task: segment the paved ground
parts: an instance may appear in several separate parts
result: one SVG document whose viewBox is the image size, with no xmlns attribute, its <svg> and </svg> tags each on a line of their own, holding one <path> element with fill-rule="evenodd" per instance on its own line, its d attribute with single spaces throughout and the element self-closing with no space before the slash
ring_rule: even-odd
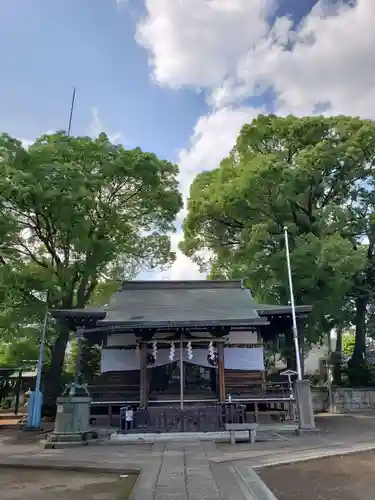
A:
<svg viewBox="0 0 375 500">
<path fill-rule="evenodd" d="M 89 467 L 96 469 L 96 474 L 106 468 L 123 473 L 136 469 L 142 471 L 130 500 L 243 500 L 244 498 L 263 499 L 267 498 L 265 491 L 257 490 L 252 469 L 263 466 L 338 454 L 347 451 L 375 448 L 375 413 L 354 416 L 333 416 L 318 418 L 317 425 L 322 432 L 298 437 L 290 434 L 259 435 L 261 441 L 252 445 L 243 442 L 232 446 L 226 443 L 194 442 L 142 444 L 113 444 L 103 443 L 80 448 L 57 450 L 42 450 L 32 439 L 21 436 L 10 440 L 9 434 L 0 430 L 0 465 L 52 466 Z M 250 484 L 253 493 L 244 492 Z M 107 500 L 102 495 L 101 500 Z"/>
<path fill-rule="evenodd" d="M 274 467 L 267 467 L 259 471 L 259 475 L 276 496 L 280 500 L 373 500 L 375 483 L 375 452 L 365 452 L 344 456 L 340 456 Z"/>
<path fill-rule="evenodd" d="M 117 474 L 89 474 L 85 472 L 33 470 L 10 468 L 12 469 L 2 468 L 0 471 L 0 500 L 81 500 L 85 499 L 96 500 L 123 500 L 128 499 L 135 482 L 136 475 L 128 475 L 124 478 Z"/>
</svg>

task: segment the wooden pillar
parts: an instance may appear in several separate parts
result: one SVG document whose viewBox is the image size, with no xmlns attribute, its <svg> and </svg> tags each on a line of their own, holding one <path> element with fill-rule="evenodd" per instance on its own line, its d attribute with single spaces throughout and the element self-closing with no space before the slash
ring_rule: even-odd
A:
<svg viewBox="0 0 375 500">
<path fill-rule="evenodd" d="M 108 406 L 108 426 L 111 427 L 112 425 L 113 408 L 111 402 Z"/>
<path fill-rule="evenodd" d="M 219 400 L 221 404 L 225 403 L 226 396 L 225 391 L 225 379 L 224 358 L 224 343 L 219 341 L 217 349 L 218 353 L 218 368 L 219 390 Z"/>
<path fill-rule="evenodd" d="M 179 362 L 180 366 L 180 409 L 183 410 L 184 408 L 184 381 L 185 383 L 184 376 L 184 366 L 183 353 L 184 355 L 183 346 L 183 341 L 181 336 L 180 341 L 180 358 Z"/>
<path fill-rule="evenodd" d="M 141 346 L 141 355 L 140 378 L 140 408 L 146 408 L 147 406 L 147 355 L 148 353 L 147 348 L 147 344 L 145 341 Z"/>
</svg>

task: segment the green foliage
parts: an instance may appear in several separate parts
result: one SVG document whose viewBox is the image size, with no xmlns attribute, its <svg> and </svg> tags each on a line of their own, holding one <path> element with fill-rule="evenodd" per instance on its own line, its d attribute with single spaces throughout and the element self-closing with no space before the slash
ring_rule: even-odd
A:
<svg viewBox="0 0 375 500">
<path fill-rule="evenodd" d="M 178 187 L 176 166 L 140 149 L 126 150 L 120 145 L 112 145 L 104 133 L 94 140 L 88 137 L 68 137 L 63 131 L 55 134 L 41 136 L 27 151 L 20 142 L 4 134 L 0 138 L 0 298 L 3 304 L 0 314 L 0 327 L 3 342 L 10 338 L 31 338 L 24 332 L 32 327 L 35 332 L 40 332 L 47 300 L 48 308 L 83 308 L 87 303 L 98 304 L 98 297 L 111 293 L 115 281 L 134 276 L 144 268 L 169 265 L 175 257 L 170 248 L 169 232 L 174 230 L 174 220 L 182 205 Z M 51 369 L 46 381 L 58 385 L 58 379 L 62 369 L 65 350 L 69 337 L 69 330 L 58 325 L 49 336 Z"/>
<path fill-rule="evenodd" d="M 375 127 L 374 122 L 343 116 L 329 118 L 319 117 L 298 118 L 291 116 L 283 118 L 270 115 L 257 117 L 251 124 L 244 125 L 233 150 L 217 169 L 199 174 L 192 184 L 188 204 L 188 214 L 183 225 L 184 239 L 181 245 L 182 251 L 208 270 L 211 277 L 244 278 L 260 300 L 272 303 L 287 303 L 289 299 L 283 228 L 288 226 L 295 296 L 298 304 L 313 304 L 313 313 L 309 318 L 308 342 L 317 342 L 320 336 L 335 326 L 345 313 L 347 322 L 353 320 L 353 287 L 368 264 L 368 246 L 362 241 L 369 228 L 369 214 L 373 208 L 369 199 L 368 187 L 372 181 L 375 152 Z"/>
<path fill-rule="evenodd" d="M 355 343 L 355 336 L 353 335 L 344 334 L 342 338 L 342 354 L 345 356 L 352 356 L 354 351 Z"/>
<path fill-rule="evenodd" d="M 374 386 L 375 382 L 375 367 L 363 360 L 362 361 L 359 366 L 354 367 L 350 364 L 346 367 L 342 369 L 343 382 L 345 386 L 356 387 L 363 387 Z"/>
<path fill-rule="evenodd" d="M 92 381 L 94 377 L 100 374 L 101 348 L 97 345 L 90 345 L 85 339 L 82 343 L 81 356 L 81 372 L 82 378 L 85 383 L 88 383 Z M 70 350 L 65 360 L 65 372 L 74 378 L 76 371 L 76 367 L 78 352 L 78 345 L 76 339 L 73 339 L 70 345 Z"/>
<path fill-rule="evenodd" d="M 39 355 L 39 346 L 31 338 L 25 337 L 20 338 L 16 338 L 12 341 L 0 343 L 0 366 L 5 367 L 22 367 L 29 364 L 36 365 Z"/>
</svg>

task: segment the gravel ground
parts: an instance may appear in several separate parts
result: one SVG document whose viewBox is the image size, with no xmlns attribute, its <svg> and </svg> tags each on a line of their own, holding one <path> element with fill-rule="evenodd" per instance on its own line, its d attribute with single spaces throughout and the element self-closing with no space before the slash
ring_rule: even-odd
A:
<svg viewBox="0 0 375 500">
<path fill-rule="evenodd" d="M 320 459 L 280 466 L 269 467 L 256 471 L 279 500 L 375 500 L 375 452 L 363 452 L 361 453 Z"/>
<path fill-rule="evenodd" d="M 136 476 L 132 475 L 122 478 L 118 475 L 100 474 L 93 475 L 86 473 L 81 473 L 62 471 L 54 471 L 32 470 L 9 468 L 0 468 L 0 500 L 125 500 L 129 497 L 135 482 Z"/>
</svg>

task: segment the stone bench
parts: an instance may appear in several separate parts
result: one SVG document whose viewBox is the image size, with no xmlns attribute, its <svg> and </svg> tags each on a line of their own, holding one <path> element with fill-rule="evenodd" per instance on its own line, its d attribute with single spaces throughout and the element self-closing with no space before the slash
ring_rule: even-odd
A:
<svg viewBox="0 0 375 500">
<path fill-rule="evenodd" d="M 228 430 L 230 434 L 230 440 L 231 444 L 235 444 L 236 441 L 235 436 L 236 431 L 248 431 L 249 433 L 249 442 L 251 443 L 255 443 L 256 433 L 257 427 L 258 429 L 258 424 L 256 423 L 239 423 L 231 424 L 233 423 L 229 423 L 224 425 L 227 432 Z"/>
</svg>

